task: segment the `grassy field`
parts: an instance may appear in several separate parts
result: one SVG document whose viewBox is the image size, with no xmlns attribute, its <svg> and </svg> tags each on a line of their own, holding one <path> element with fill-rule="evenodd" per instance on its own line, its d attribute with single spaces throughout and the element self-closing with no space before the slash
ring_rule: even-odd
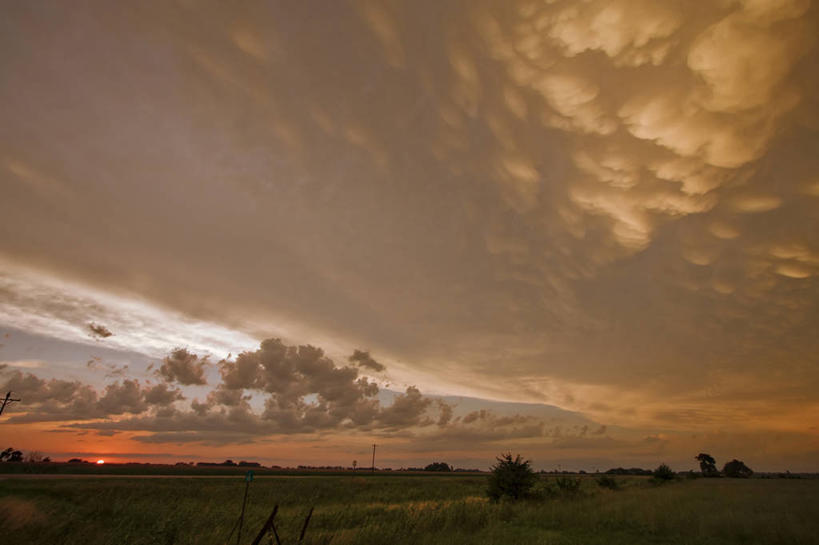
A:
<svg viewBox="0 0 819 545">
<path fill-rule="evenodd" d="M 656 485 L 646 478 L 620 478 L 621 490 L 600 489 L 592 478 L 584 478 L 580 493 L 569 498 L 556 493 L 544 500 L 493 504 L 485 500 L 486 476 L 322 476 L 262 477 L 251 483 L 242 543 L 249 544 L 275 504 L 280 505 L 277 527 L 283 543 L 295 543 L 309 507 L 316 506 L 304 543 L 318 544 L 641 544 L 819 544 L 819 479 L 696 479 Z M 57 479 L 46 476 L 27 479 L 10 477 L 0 480 L 0 535 L 5 543 L 48 544 L 224 544 L 238 516 L 244 487 L 243 479 L 215 478 L 130 479 L 126 477 Z M 544 477 L 543 487 L 553 489 L 553 477 Z"/>
</svg>

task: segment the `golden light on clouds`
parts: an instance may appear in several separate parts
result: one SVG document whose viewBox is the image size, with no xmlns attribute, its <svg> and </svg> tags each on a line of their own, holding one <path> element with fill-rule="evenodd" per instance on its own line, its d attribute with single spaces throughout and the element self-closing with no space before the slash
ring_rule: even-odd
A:
<svg viewBox="0 0 819 545">
<path fill-rule="evenodd" d="M 393 445 L 396 460 L 415 460 L 436 449 L 466 460 L 520 440 L 548 460 L 646 461 L 663 452 L 753 448 L 770 464 L 790 451 L 793 463 L 816 470 L 817 434 L 794 415 L 816 413 L 819 281 L 819 204 L 817 4 L 808 0 L 664 1 L 623 0 L 403 3 L 363 0 L 352 5 L 250 3 L 239 6 L 173 4 L 10 6 L 0 25 L 0 146 L 0 309 L 2 380 L 27 389 L 37 404 L 16 416 L 38 422 L 31 442 L 40 449 L 55 428 L 64 441 L 97 439 L 117 448 L 95 450 L 110 460 L 187 450 L 192 443 L 219 454 L 257 434 L 248 451 L 263 452 L 270 440 L 304 446 L 322 429 L 338 454 L 376 432 Z M 292 376 L 293 405 L 261 374 L 242 381 L 231 374 L 272 337 L 291 347 L 313 345 L 333 361 Z M 362 370 L 348 355 L 372 358 L 378 390 L 342 389 L 348 404 L 334 411 L 314 401 Z M 73 405 L 59 396 L 69 390 L 83 393 L 85 405 Z M 106 326 L 112 336 L 89 335 L 88 323 Z M 785 437 L 782 448 L 769 445 L 773 433 Z M 299 405 L 298 427 L 284 425 Z M 197 379 L 174 385 L 180 375 Z"/>
</svg>

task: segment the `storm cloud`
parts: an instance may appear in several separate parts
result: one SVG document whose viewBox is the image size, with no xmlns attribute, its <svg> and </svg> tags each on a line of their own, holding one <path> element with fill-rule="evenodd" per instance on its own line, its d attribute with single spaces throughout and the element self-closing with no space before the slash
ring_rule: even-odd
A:
<svg viewBox="0 0 819 545">
<path fill-rule="evenodd" d="M 182 3 L 10 5 L 0 23 L 0 67 L 11 85 L 0 85 L 0 230 L 15 235 L 0 238 L 0 325 L 46 339 L 123 350 L 160 360 L 157 377 L 170 389 L 149 396 L 191 419 L 226 419 L 267 430 L 427 430 L 498 424 L 440 404 L 420 392 L 556 405 L 608 426 L 642 430 L 611 450 L 646 449 L 641 438 L 666 433 L 713 438 L 726 429 L 753 446 L 772 434 L 783 433 L 804 459 L 816 449 L 816 432 L 797 429 L 796 421 L 819 418 L 819 238 L 819 59 L 816 35 L 819 6 L 807 0 L 666 1 L 626 0 L 398 3 L 366 0 L 346 3 Z M 155 417 L 135 364 L 110 391 L 103 375 L 90 386 L 71 386 L 73 366 L 48 352 L 40 391 L 75 387 L 84 401 L 42 401 L 44 409 L 90 415 L 102 408 L 126 420 Z M 401 401 L 383 406 L 376 380 L 392 383 Z M 117 335 L 92 339 L 87 324 L 102 323 Z M 587 432 L 575 449 L 600 447 Z M 23 353 L 23 342 L 11 338 L 3 349 Z M 196 436 L 190 429 L 167 429 L 176 438 Z M 530 423 L 514 422 L 511 429 L 530 430 Z"/>
</svg>

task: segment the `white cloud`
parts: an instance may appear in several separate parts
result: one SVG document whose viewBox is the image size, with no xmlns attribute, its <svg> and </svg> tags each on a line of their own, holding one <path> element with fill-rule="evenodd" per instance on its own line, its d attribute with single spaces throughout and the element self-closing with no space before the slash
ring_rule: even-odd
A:
<svg viewBox="0 0 819 545">
<path fill-rule="evenodd" d="M 103 343 L 109 347 L 155 356 L 166 354 L 183 339 L 191 349 L 221 357 L 257 342 L 252 337 L 218 324 L 192 319 L 178 312 L 158 307 L 135 297 L 131 298 L 116 295 L 33 271 L 4 264 L 0 276 L 0 288 L 4 295 L 0 302 L 0 324 L 36 334 L 93 346 Z M 88 335 L 88 323 L 101 322 L 117 332 L 103 340 Z"/>
</svg>

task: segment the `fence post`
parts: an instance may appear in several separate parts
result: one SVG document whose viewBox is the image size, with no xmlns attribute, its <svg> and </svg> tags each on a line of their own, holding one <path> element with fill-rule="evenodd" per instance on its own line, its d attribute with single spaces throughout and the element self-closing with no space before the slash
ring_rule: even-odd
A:
<svg viewBox="0 0 819 545">
<path fill-rule="evenodd" d="M 243 524 L 243 520 L 245 512 L 245 508 L 248 494 L 249 484 L 253 481 L 254 474 L 252 470 L 248 470 L 245 476 L 245 482 L 246 484 L 243 499 L 242 507 L 239 521 L 238 526 L 236 545 L 239 545 L 241 537 Z"/>
<path fill-rule="evenodd" d="M 304 522 L 300 535 L 298 542 L 301 543 L 303 540 L 310 520 L 314 509 L 314 507 L 311 507 L 309 512 Z"/>
<path fill-rule="evenodd" d="M 265 523 L 256 537 L 252 543 L 252 545 L 259 545 L 262 539 L 266 533 L 270 530 L 272 530 L 277 544 L 280 545 L 280 541 L 277 533 L 275 529 L 274 520 L 278 510 L 279 505 L 276 505 Z"/>
</svg>

